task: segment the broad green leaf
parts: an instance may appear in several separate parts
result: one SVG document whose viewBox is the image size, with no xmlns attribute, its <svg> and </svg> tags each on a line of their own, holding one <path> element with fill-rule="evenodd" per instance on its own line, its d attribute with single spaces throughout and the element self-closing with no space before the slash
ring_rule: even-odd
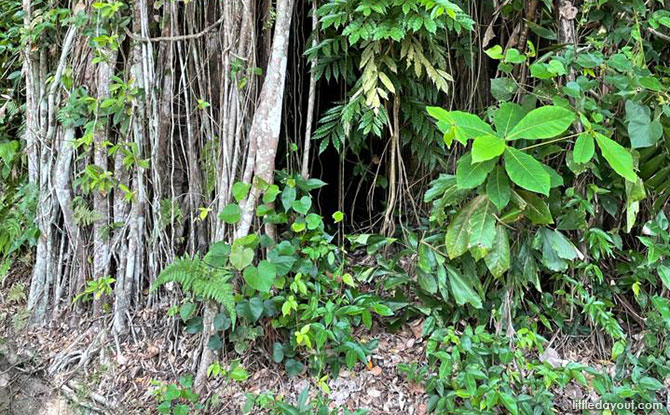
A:
<svg viewBox="0 0 670 415">
<path fill-rule="evenodd" d="M 246 198 L 251 187 L 250 183 L 237 182 L 233 185 L 232 189 L 232 193 L 237 202 L 239 202 L 245 199 Z"/>
<path fill-rule="evenodd" d="M 498 45 L 496 45 L 484 51 L 489 57 L 493 59 L 500 60 L 504 58 L 502 46 Z"/>
<path fill-rule="evenodd" d="M 626 118 L 628 122 L 628 131 L 632 148 L 640 148 L 649 147 L 655 144 L 663 135 L 663 128 L 661 124 L 658 120 L 651 121 L 651 113 L 649 107 L 627 100 L 625 105 L 626 113 Z"/>
<path fill-rule="evenodd" d="M 448 272 L 451 292 L 457 304 L 462 306 L 466 303 L 469 303 L 476 308 L 482 308 L 482 304 L 481 299 L 472 287 L 465 280 L 454 267 L 447 265 L 444 266 Z"/>
<path fill-rule="evenodd" d="M 241 210 L 239 206 L 234 203 L 226 205 L 218 215 L 220 219 L 229 224 L 236 224 L 241 218 Z"/>
<path fill-rule="evenodd" d="M 481 250 L 481 252 L 487 252 L 492 248 L 495 237 L 495 218 L 493 214 L 493 206 L 486 197 L 482 203 L 478 204 L 473 212 L 468 224 L 470 236 L 468 242 L 468 249 L 473 249 Z"/>
<path fill-rule="evenodd" d="M 249 378 L 249 375 L 247 371 L 243 367 L 239 365 L 235 365 L 228 373 L 228 377 L 233 380 L 240 382 L 244 381 Z"/>
<path fill-rule="evenodd" d="M 642 377 L 638 382 L 638 385 L 642 388 L 646 390 L 659 391 L 657 390 L 663 389 L 664 385 L 660 381 L 655 378 L 647 376 L 644 376 L 646 377 Z"/>
<path fill-rule="evenodd" d="M 267 204 L 274 203 L 278 194 L 280 193 L 279 187 L 277 185 L 273 184 L 268 187 L 264 192 L 263 196 L 262 201 Z"/>
<path fill-rule="evenodd" d="M 490 160 L 473 164 L 472 161 L 472 155 L 469 153 L 462 157 L 458 162 L 456 175 L 458 187 L 462 189 L 471 189 L 480 185 L 485 181 L 488 174 L 496 164 L 496 160 Z"/>
<path fill-rule="evenodd" d="M 204 258 L 205 263 L 211 267 L 220 268 L 224 267 L 228 259 L 231 250 L 230 245 L 222 241 L 218 241 L 211 245 L 210 248 Z"/>
<path fill-rule="evenodd" d="M 664 265 L 659 265 L 657 269 L 658 274 L 661 279 L 663 284 L 666 288 L 666 289 L 670 290 L 670 268 Z"/>
<path fill-rule="evenodd" d="M 259 263 L 258 267 L 248 266 L 244 271 L 243 276 L 248 285 L 261 292 L 269 292 L 276 275 L 276 269 L 274 265 L 267 261 L 264 260 Z"/>
<path fill-rule="evenodd" d="M 208 341 L 208 348 L 212 350 L 219 350 L 223 347 L 223 343 L 220 336 L 217 334 L 211 335 Z"/>
<path fill-rule="evenodd" d="M 189 411 L 189 409 L 188 405 L 184 404 L 177 404 L 173 409 L 173 415 L 188 415 Z"/>
<path fill-rule="evenodd" d="M 591 134 L 587 133 L 581 133 L 577 139 L 573 151 L 573 158 L 576 163 L 586 163 L 591 160 L 594 154 L 595 148 L 594 140 Z"/>
<path fill-rule="evenodd" d="M 493 275 L 498 278 L 504 274 L 510 267 L 510 249 L 508 236 L 506 228 L 502 225 L 498 225 L 495 230 L 496 234 L 492 249 L 484 259 L 487 267 L 491 273 Z"/>
<path fill-rule="evenodd" d="M 251 322 L 256 322 L 260 318 L 263 313 L 264 309 L 264 304 L 262 300 L 257 296 L 247 300 L 246 299 L 239 301 L 236 305 L 236 313 Z"/>
<path fill-rule="evenodd" d="M 509 102 L 503 102 L 495 113 L 494 118 L 495 123 L 498 134 L 502 137 L 506 136 L 512 128 L 514 128 L 525 115 L 526 111 L 521 105 Z"/>
<path fill-rule="evenodd" d="M 322 217 L 319 215 L 315 213 L 309 213 L 306 218 L 307 228 L 310 230 L 314 230 L 318 228 L 323 224 Z"/>
<path fill-rule="evenodd" d="M 245 247 L 240 245 L 234 245 L 231 252 L 230 257 L 230 261 L 233 266 L 238 270 L 242 270 L 252 262 L 254 257 L 254 251 L 250 248 Z"/>
<path fill-rule="evenodd" d="M 542 164 L 543 167 L 550 177 L 550 188 L 553 188 L 561 186 L 564 184 L 563 178 L 557 171 L 550 167 L 544 164 Z"/>
<path fill-rule="evenodd" d="M 568 261 L 572 261 L 578 258 L 583 260 L 583 254 L 575 247 L 573 243 L 569 240 L 559 231 L 542 228 L 538 232 L 542 245 L 542 261 L 550 270 L 558 272 L 567 270 L 568 265 Z"/>
<path fill-rule="evenodd" d="M 491 173 L 488 178 L 487 187 L 487 194 L 490 201 L 500 210 L 506 207 L 510 200 L 510 194 L 511 194 L 509 181 L 507 175 L 501 166 L 497 166 Z"/>
<path fill-rule="evenodd" d="M 625 341 L 621 340 L 614 342 L 611 353 L 612 359 L 612 360 L 616 360 L 625 350 Z"/>
<path fill-rule="evenodd" d="M 545 169 L 542 164 L 533 157 L 521 151 L 511 147 L 508 147 L 505 152 L 505 168 L 511 180 L 519 186 L 527 190 L 543 194 L 548 196 L 551 186 L 551 178 L 549 174 Z"/>
<path fill-rule="evenodd" d="M 559 106 L 545 106 L 532 110 L 504 137 L 508 140 L 527 139 L 532 140 L 550 138 L 557 136 L 567 130 L 573 122 L 575 117 L 572 111 Z"/>
<path fill-rule="evenodd" d="M 525 62 L 526 58 L 526 56 L 521 54 L 518 49 L 514 48 L 510 48 L 506 50 L 504 62 L 508 63 L 517 64 Z"/>
<path fill-rule="evenodd" d="M 518 412 L 518 407 L 517 400 L 509 394 L 504 392 L 498 392 L 498 395 L 503 404 L 507 409 L 510 413 L 512 415 L 518 415 L 519 411 Z"/>
<path fill-rule="evenodd" d="M 287 359 L 285 366 L 286 371 L 289 376 L 290 377 L 294 377 L 300 374 L 304 369 L 304 364 L 294 359 Z"/>
<path fill-rule="evenodd" d="M 500 101 L 507 101 L 511 99 L 517 91 L 518 87 L 516 82 L 512 79 L 508 77 L 498 77 L 490 80 L 490 90 L 493 97 Z"/>
<path fill-rule="evenodd" d="M 632 155 L 621 145 L 609 138 L 599 133 L 595 133 L 595 138 L 602 155 L 607 161 L 614 171 L 627 180 L 633 182 L 637 182 L 637 177 L 634 171 Z"/>
<path fill-rule="evenodd" d="M 490 135 L 481 136 L 474 139 L 471 156 L 472 156 L 472 163 L 476 163 L 490 160 L 499 156 L 503 153 L 506 147 L 506 144 L 504 140 L 496 136 Z"/>
<path fill-rule="evenodd" d="M 553 224 L 554 222 L 549 206 L 538 196 L 534 193 L 518 190 L 517 193 L 525 202 L 525 207 L 523 211 L 533 225 Z"/>
<path fill-rule="evenodd" d="M 288 211 L 289 209 L 292 205 L 296 198 L 296 194 L 297 192 L 295 188 L 296 187 L 286 186 L 282 192 L 281 197 L 282 206 L 283 206 L 285 211 Z"/>
<path fill-rule="evenodd" d="M 284 351 L 282 343 L 278 342 L 274 342 L 273 345 L 273 349 L 272 358 L 275 363 L 279 363 L 283 360 L 284 356 Z"/>
<path fill-rule="evenodd" d="M 304 215 L 308 212 L 312 205 L 312 200 L 308 196 L 304 196 L 297 200 L 293 201 L 292 206 L 293 210 Z"/>
<path fill-rule="evenodd" d="M 470 220 L 475 211 L 483 204 L 488 202 L 485 195 L 480 195 L 470 202 L 459 211 L 447 227 L 447 232 L 445 238 L 445 242 L 447 253 L 450 259 L 455 258 L 463 254 L 467 251 L 470 237 L 470 227 L 469 229 Z"/>
<path fill-rule="evenodd" d="M 182 319 L 182 321 L 187 321 L 192 315 L 195 310 L 195 304 L 191 302 L 187 302 L 180 307 L 180 311 L 179 312 Z"/>
<path fill-rule="evenodd" d="M 437 179 L 433 180 L 430 184 L 428 190 L 424 193 L 424 197 L 423 202 L 428 203 L 440 197 L 450 188 L 456 186 L 456 177 L 452 175 L 444 174 L 440 174 Z"/>
<path fill-rule="evenodd" d="M 436 294 L 438 289 L 435 277 L 431 274 L 421 270 L 417 270 L 418 282 L 422 290 L 430 294 Z"/>
<path fill-rule="evenodd" d="M 464 144 L 470 139 L 485 135 L 496 135 L 489 124 L 483 121 L 478 116 L 466 112 L 456 111 L 447 111 L 438 107 L 427 107 L 428 113 L 434 118 L 443 123 L 443 124 L 438 123 L 438 127 L 449 129 L 441 131 L 444 133 L 450 132 L 456 140 Z"/>
</svg>

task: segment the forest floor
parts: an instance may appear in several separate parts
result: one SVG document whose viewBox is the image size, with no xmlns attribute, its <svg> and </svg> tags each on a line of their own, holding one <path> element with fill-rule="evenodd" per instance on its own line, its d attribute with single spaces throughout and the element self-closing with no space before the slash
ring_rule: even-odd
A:
<svg viewBox="0 0 670 415">
<path fill-rule="evenodd" d="M 80 324 L 81 330 L 70 331 L 67 326 L 23 329 L 16 332 L 6 324 L 4 333 L 0 334 L 4 348 L 0 352 L 4 377 L 0 377 L 0 404 L 14 400 L 14 410 L 6 413 L 19 415 L 30 414 L 129 413 L 134 414 L 155 414 L 156 402 L 152 395 L 156 381 L 175 382 L 183 373 L 190 373 L 193 364 L 188 357 L 197 345 L 193 343 L 194 335 L 170 340 L 164 333 L 171 331 L 170 327 L 156 325 L 154 317 L 165 314 L 165 310 L 155 310 L 153 314 L 140 317 L 144 322 L 136 325 L 137 335 L 117 345 L 114 339 L 104 339 L 92 324 Z M 342 370 L 337 378 L 329 379 L 331 406 L 343 406 L 350 409 L 367 408 L 372 415 L 391 414 L 426 415 L 427 397 L 422 386 L 410 382 L 396 369 L 399 363 L 425 363 L 425 343 L 421 336 L 422 320 L 415 320 L 394 334 L 378 330 L 371 333 L 360 333 L 362 341 L 375 338 L 380 342 L 368 366 L 359 364 L 352 370 Z M 251 376 L 244 382 L 221 381 L 211 382 L 206 396 L 218 395 L 219 404 L 211 414 L 241 414 L 246 393 L 270 392 L 293 403 L 307 386 L 314 393 L 317 389 L 314 379 L 306 375 L 289 378 L 283 366 L 273 363 L 263 347 L 255 347 L 256 352 L 247 354 L 242 363 Z M 593 348 L 585 341 L 580 343 L 555 341 L 557 348 L 541 358 L 557 364 L 572 361 L 596 366 L 605 363 L 593 359 Z M 590 392 L 574 382 L 559 392 L 556 413 L 570 415 L 573 401 L 586 399 Z M 69 410 L 63 403 L 68 402 Z"/>
<path fill-rule="evenodd" d="M 83 413 L 130 414 L 155 414 L 157 403 L 152 393 L 158 382 L 176 382 L 180 376 L 195 372 L 194 351 L 199 347 L 198 336 L 186 335 L 173 318 L 167 317 L 168 303 L 147 309 L 134 316 L 130 333 L 124 340 L 110 335 L 111 327 L 101 327 L 102 320 L 74 320 L 56 319 L 44 327 L 29 327 L 22 316 L 25 305 L 20 301 L 8 301 L 8 293 L 1 292 L 0 317 L 0 414 L 23 415 L 79 414 Z M 422 385 L 411 383 L 398 369 L 399 363 L 425 363 L 425 340 L 422 336 L 423 319 L 417 319 L 405 325 L 394 334 L 375 324 L 372 331 L 358 330 L 359 341 L 378 340 L 379 344 L 367 366 L 359 364 L 352 370 L 342 370 L 337 378 L 327 378 L 331 406 L 368 409 L 371 415 L 392 414 L 423 415 L 427 413 L 427 396 Z M 307 386 L 313 394 L 318 388 L 315 379 L 307 374 L 290 378 L 282 365 L 273 363 L 269 351 L 272 345 L 259 343 L 243 356 L 241 362 L 251 376 L 245 381 L 211 380 L 203 397 L 218 396 L 218 404 L 206 414 L 241 414 L 246 399 L 245 394 L 269 392 L 293 404 Z M 554 365 L 577 362 L 612 373 L 614 364 L 598 358 L 602 353 L 595 344 L 596 335 L 585 338 L 555 338 L 543 355 L 535 357 Z M 555 390 L 557 414 L 572 414 L 573 401 L 595 399 L 594 393 L 573 382 L 562 390 Z M 239 358 L 232 350 L 223 360 L 231 360 Z"/>
</svg>

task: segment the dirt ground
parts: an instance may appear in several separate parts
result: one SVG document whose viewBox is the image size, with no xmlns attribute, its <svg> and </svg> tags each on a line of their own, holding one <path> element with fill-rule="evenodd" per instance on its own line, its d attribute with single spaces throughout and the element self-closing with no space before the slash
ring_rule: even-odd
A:
<svg viewBox="0 0 670 415">
<path fill-rule="evenodd" d="M 0 414 L 33 415 L 106 413 L 111 414 L 155 414 L 157 405 L 151 393 L 155 387 L 152 381 L 175 382 L 181 375 L 193 373 L 194 364 L 189 357 L 197 346 L 195 336 L 183 335 L 171 319 L 164 318 L 166 310 L 156 310 L 135 318 L 133 333 L 123 341 L 108 337 L 96 327 L 95 322 L 80 322 L 78 330 L 71 330 L 66 322 L 54 323 L 50 327 L 24 329 L 15 334 L 6 324 L 0 354 Z M 352 409 L 365 408 L 373 415 L 392 414 L 425 415 L 427 398 L 421 385 L 411 383 L 396 369 L 399 363 L 424 362 L 425 344 L 421 337 L 422 321 L 416 320 L 395 333 L 380 331 L 361 335 L 364 342 L 375 338 L 380 342 L 368 366 L 359 364 L 352 370 L 343 370 L 337 378 L 328 378 L 331 405 Z M 251 375 L 245 382 L 211 381 L 205 398 L 217 394 L 221 403 L 211 414 L 241 414 L 246 393 L 270 392 L 294 403 L 304 388 L 309 387 L 312 394 L 318 390 L 315 380 L 306 375 L 289 378 L 282 366 L 272 363 L 266 346 L 258 344 L 241 362 Z M 572 384 L 557 394 L 557 413 L 568 414 L 573 400 L 587 398 L 588 392 Z M 557 361 L 582 361 L 591 360 L 583 352 L 589 349 L 584 345 L 578 347 L 582 354 L 564 352 L 569 348 L 556 341 L 561 353 L 554 349 L 542 359 Z M 237 357 L 231 352 L 231 359 Z"/>
</svg>

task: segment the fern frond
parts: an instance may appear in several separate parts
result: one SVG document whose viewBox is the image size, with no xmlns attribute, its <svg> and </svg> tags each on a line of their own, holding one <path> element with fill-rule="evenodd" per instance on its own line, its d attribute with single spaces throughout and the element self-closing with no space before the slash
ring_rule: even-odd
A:
<svg viewBox="0 0 670 415">
<path fill-rule="evenodd" d="M 189 291 L 195 296 L 214 301 L 225 308 L 229 315 L 234 325 L 236 319 L 234 289 L 233 285 L 228 282 L 234 275 L 226 271 L 217 270 L 210 267 L 198 257 L 193 258 L 187 257 L 179 258 L 165 268 L 153 284 L 151 289 L 154 290 L 169 282 L 175 282 L 179 284 L 184 291 Z"/>
<path fill-rule="evenodd" d="M 161 286 L 169 282 L 175 282 L 179 284 L 184 291 L 190 291 L 196 279 L 201 278 L 203 271 L 201 262 L 199 258 L 192 258 L 184 256 L 186 257 L 177 259 L 163 270 L 152 286 L 152 290 L 156 289 Z"/>
</svg>

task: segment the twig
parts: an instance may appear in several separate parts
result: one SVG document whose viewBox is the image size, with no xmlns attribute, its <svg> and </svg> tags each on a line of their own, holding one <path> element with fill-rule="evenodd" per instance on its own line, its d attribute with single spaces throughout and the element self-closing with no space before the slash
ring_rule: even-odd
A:
<svg viewBox="0 0 670 415">
<path fill-rule="evenodd" d="M 651 33 L 660 38 L 669 42 L 670 42 L 670 36 L 660 32 L 650 27 L 648 27 L 647 30 Z"/>
</svg>

